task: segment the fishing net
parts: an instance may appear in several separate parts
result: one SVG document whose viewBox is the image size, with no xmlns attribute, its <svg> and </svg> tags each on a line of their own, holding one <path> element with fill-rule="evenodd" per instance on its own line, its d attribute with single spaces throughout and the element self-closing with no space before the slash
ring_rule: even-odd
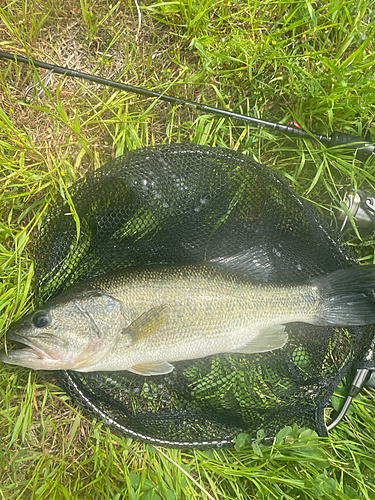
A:
<svg viewBox="0 0 375 500">
<path fill-rule="evenodd" d="M 299 283 L 317 275 L 353 265 L 355 258 L 313 207 L 298 196 L 277 173 L 234 151 L 191 144 L 176 144 L 134 150 L 82 178 L 70 188 L 67 200 L 61 200 L 51 211 L 42 225 L 36 247 L 36 292 L 39 306 L 73 285 L 108 272 L 141 265 L 161 263 L 193 263 L 247 251 L 251 255 L 261 254 L 266 257 L 268 273 L 265 279 L 271 283 Z M 294 422 L 314 429 L 321 435 L 326 434 L 323 410 L 341 379 L 364 354 L 374 334 L 372 327 L 343 329 L 295 323 L 287 326 L 289 339 L 284 348 L 261 354 L 221 354 L 202 359 L 176 362 L 174 372 L 163 376 L 143 377 L 126 371 L 82 373 L 71 371 L 58 372 L 64 390 L 87 412 L 123 433 L 152 443 L 183 447 L 216 447 L 230 445 L 241 431 L 254 435 L 260 427 L 271 437 L 281 428 Z"/>
</svg>

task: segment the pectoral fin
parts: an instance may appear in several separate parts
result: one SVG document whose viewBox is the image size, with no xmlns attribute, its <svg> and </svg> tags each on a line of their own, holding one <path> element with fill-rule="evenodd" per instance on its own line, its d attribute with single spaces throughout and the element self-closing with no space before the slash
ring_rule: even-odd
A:
<svg viewBox="0 0 375 500">
<path fill-rule="evenodd" d="M 276 325 L 261 331 L 258 336 L 253 339 L 245 345 L 235 349 L 230 352 L 248 354 L 255 353 L 264 352 L 277 349 L 283 347 L 288 339 L 288 335 L 285 331 L 285 325 Z"/>
<path fill-rule="evenodd" d="M 133 373 L 144 376 L 159 375 L 164 375 L 169 373 L 173 371 L 174 366 L 167 362 L 163 361 L 163 362 L 140 363 L 129 368 L 126 369 Z"/>
<path fill-rule="evenodd" d="M 141 340 L 150 336 L 158 331 L 166 321 L 166 312 L 169 306 L 165 305 L 161 305 L 153 308 L 147 311 L 140 316 L 134 321 L 125 329 L 123 330 L 122 334 L 130 335 L 134 342 Z"/>
</svg>

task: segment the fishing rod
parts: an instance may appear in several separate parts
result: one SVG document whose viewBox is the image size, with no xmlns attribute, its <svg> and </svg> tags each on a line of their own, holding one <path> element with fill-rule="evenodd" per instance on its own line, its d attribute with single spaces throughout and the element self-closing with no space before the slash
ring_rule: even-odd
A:
<svg viewBox="0 0 375 500">
<path fill-rule="evenodd" d="M 337 131 L 334 131 L 330 137 L 307 132 L 295 126 L 285 125 L 279 123 L 271 122 L 230 111 L 217 108 L 160 93 L 139 87 L 130 85 L 63 67 L 46 63 L 14 54 L 0 51 L 0 58 L 7 59 L 16 62 L 24 63 L 34 67 L 50 70 L 49 72 L 82 79 L 147 97 L 157 98 L 163 101 L 178 105 L 184 105 L 207 113 L 229 118 L 267 128 L 281 132 L 289 136 L 294 136 L 306 138 L 313 138 L 330 147 L 340 146 L 346 149 L 356 150 L 356 158 L 364 162 L 370 157 L 375 154 L 375 145 L 369 143 L 362 137 L 352 135 Z"/>
</svg>

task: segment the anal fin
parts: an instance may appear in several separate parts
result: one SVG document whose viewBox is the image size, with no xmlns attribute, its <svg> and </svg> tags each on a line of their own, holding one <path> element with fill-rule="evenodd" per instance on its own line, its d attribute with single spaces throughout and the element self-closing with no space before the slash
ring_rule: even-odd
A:
<svg viewBox="0 0 375 500">
<path fill-rule="evenodd" d="M 173 371 L 174 366 L 168 362 L 162 361 L 163 362 L 158 362 L 140 363 L 129 368 L 126 369 L 133 373 L 144 376 L 159 375 L 164 375 L 169 373 Z"/>
<path fill-rule="evenodd" d="M 230 352 L 237 353 L 250 354 L 264 352 L 273 350 L 278 349 L 284 346 L 288 339 L 288 335 L 285 331 L 285 325 L 277 325 L 265 329 L 260 331 L 257 337 L 254 338 L 249 342 L 247 344 L 235 349 Z"/>
</svg>

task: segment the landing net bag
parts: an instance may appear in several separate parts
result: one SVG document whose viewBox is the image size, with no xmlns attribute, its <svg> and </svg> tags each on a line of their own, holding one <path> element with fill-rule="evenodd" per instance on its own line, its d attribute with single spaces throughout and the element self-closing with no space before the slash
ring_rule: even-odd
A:
<svg viewBox="0 0 375 500">
<path fill-rule="evenodd" d="M 36 244 L 36 294 L 39 306 L 73 285 L 108 272 L 146 264 L 193 263 L 248 251 L 250 256 L 259 253 L 266 256 L 268 273 L 266 279 L 270 283 L 301 283 L 312 277 L 356 264 L 355 257 L 313 207 L 298 196 L 276 172 L 235 151 L 192 144 L 175 144 L 134 150 L 110 162 L 76 182 L 69 190 L 71 201 L 60 200 L 44 221 Z M 144 377 L 126 371 L 81 373 L 72 371 L 59 372 L 60 383 L 66 391 L 85 411 L 123 433 L 151 443 L 177 447 L 217 447 L 230 445 L 241 431 L 253 435 L 262 428 L 268 436 L 274 436 L 279 429 L 294 422 L 313 429 L 325 436 L 324 409 L 341 379 L 364 354 L 374 335 L 373 327 L 334 328 L 295 323 L 286 326 L 290 337 L 284 348 L 261 354 L 221 354 L 202 359 L 176 362 L 174 371 L 168 375 Z"/>
</svg>

